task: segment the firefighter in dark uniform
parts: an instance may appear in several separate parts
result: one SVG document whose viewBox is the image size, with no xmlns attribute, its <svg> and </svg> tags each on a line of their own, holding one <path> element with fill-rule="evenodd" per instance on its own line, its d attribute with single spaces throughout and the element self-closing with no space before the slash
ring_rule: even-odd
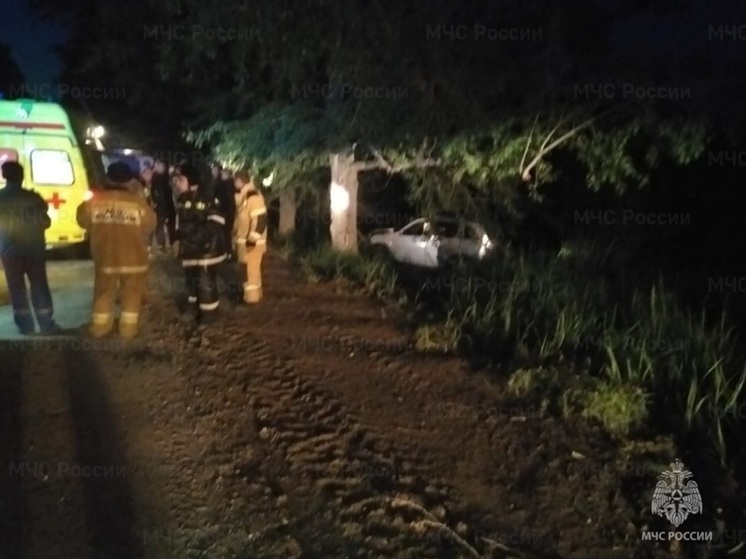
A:
<svg viewBox="0 0 746 559">
<path fill-rule="evenodd" d="M 226 220 L 225 230 L 227 249 L 231 250 L 232 244 L 232 239 L 236 210 L 235 202 L 234 181 L 229 170 L 225 169 L 219 165 L 213 165 L 213 178 L 216 169 L 218 174 L 214 181 L 215 194 L 218 199 L 221 206 L 221 211 Z"/>
<path fill-rule="evenodd" d="M 179 193 L 176 204 L 177 220 L 175 252 L 182 262 L 186 280 L 189 312 L 202 324 L 213 322 L 219 308 L 219 295 L 217 283 L 217 266 L 227 258 L 224 233 L 225 219 L 221 212 L 220 204 L 209 184 L 200 180 L 200 175 L 196 168 L 190 164 L 183 164 L 177 172 L 177 182 Z"/>
<path fill-rule="evenodd" d="M 237 210 L 234 228 L 234 235 L 239 261 L 245 266 L 244 301 L 249 304 L 259 303 L 263 296 L 261 263 L 267 248 L 267 209 L 265 199 L 256 186 L 254 177 L 242 171 L 235 174 L 235 187 L 237 192 L 236 201 Z"/>
<path fill-rule="evenodd" d="M 234 181 L 229 171 L 216 164 L 213 167 L 213 183 L 216 197 L 220 204 L 221 212 L 226 221 L 224 230 L 226 247 L 229 256 L 218 268 L 218 275 L 224 285 L 225 293 L 231 302 L 238 303 L 242 298 L 242 282 L 237 281 L 235 261 L 236 257 L 233 248 L 233 228 L 236 214 Z M 217 171 L 217 178 L 214 177 Z"/>
<path fill-rule="evenodd" d="M 35 192 L 22 188 L 24 169 L 19 163 L 9 161 L 2 164 L 2 175 L 6 182 L 5 188 L 0 190 L 0 253 L 12 304 L 15 322 L 21 334 L 26 335 L 35 333 L 34 315 L 42 333 L 56 333 L 59 329 L 53 318 L 53 304 L 47 277 L 45 257 L 45 232 L 51 225 L 46 202 Z M 33 315 L 28 302 L 25 278 L 29 279 Z"/>
</svg>

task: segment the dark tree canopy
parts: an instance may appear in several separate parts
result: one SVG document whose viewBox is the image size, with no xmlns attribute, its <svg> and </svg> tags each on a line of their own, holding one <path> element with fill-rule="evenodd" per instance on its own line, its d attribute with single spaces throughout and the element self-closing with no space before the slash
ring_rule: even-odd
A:
<svg viewBox="0 0 746 559">
<path fill-rule="evenodd" d="M 661 157 L 685 164 L 703 153 L 707 134 L 727 130 L 734 142 L 742 137 L 743 111 L 737 97 L 746 65 L 737 41 L 713 41 L 709 28 L 738 20 L 732 4 L 694 1 L 684 10 L 679 3 L 581 0 L 564 4 L 545 0 L 510 0 L 457 3 L 441 0 L 411 4 L 389 0 L 262 0 L 216 3 L 193 0 L 117 0 L 110 3 L 33 0 L 40 15 L 73 22 L 73 38 L 64 51 L 65 81 L 125 88 L 126 124 L 139 123 L 143 134 L 189 126 L 194 140 L 208 142 L 227 159 L 282 166 L 288 176 L 328 163 L 329 152 L 354 148 L 361 159 L 385 161 L 384 169 L 404 169 L 407 163 L 432 155 L 440 165 L 426 169 L 429 184 L 486 193 L 507 201 L 521 183 L 536 193 L 557 177 L 551 156 L 558 151 L 570 152 L 587 170 L 587 184 L 594 189 L 609 186 L 619 190 L 642 186 Z M 429 195 L 425 190 L 414 188 L 414 197 Z M 674 29 L 685 28 L 688 40 Z M 409 171 L 421 177 L 416 164 Z"/>
<path fill-rule="evenodd" d="M 152 8 L 149 0 L 115 1 L 105 3 L 89 0 L 74 1 L 30 0 L 38 18 L 65 24 L 70 28 L 70 39 L 56 49 L 63 62 L 63 71 L 58 81 L 69 91 L 93 92 L 70 96 L 62 102 L 93 115 L 95 119 L 107 122 L 112 129 L 124 131 L 144 147 L 154 149 L 171 144 L 184 123 L 183 97 L 174 83 L 165 82 L 160 79 L 154 39 L 148 37 L 148 30 L 159 12 Z"/>
<path fill-rule="evenodd" d="M 7 98 L 16 97 L 17 93 L 22 91 L 22 87 L 25 82 L 24 74 L 13 56 L 11 49 L 7 44 L 0 43 L 0 92 Z"/>
</svg>

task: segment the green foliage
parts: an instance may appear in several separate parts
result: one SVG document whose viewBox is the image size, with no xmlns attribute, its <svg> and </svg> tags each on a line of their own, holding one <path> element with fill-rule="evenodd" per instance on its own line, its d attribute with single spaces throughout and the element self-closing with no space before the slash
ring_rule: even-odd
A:
<svg viewBox="0 0 746 559">
<path fill-rule="evenodd" d="M 512 374 L 508 380 L 508 391 L 514 395 L 521 397 L 526 397 L 536 390 L 537 386 L 537 375 L 538 371 L 534 369 L 519 369 Z"/>
<path fill-rule="evenodd" d="M 341 280 L 348 283 L 353 287 L 363 288 L 370 295 L 381 298 L 393 298 L 401 296 L 397 283 L 397 274 L 388 262 L 378 258 L 372 259 L 353 253 L 336 251 L 330 245 L 324 244 L 308 251 L 300 251 L 291 244 L 285 248 L 298 263 L 309 279 L 315 282 L 320 281 Z"/>
<path fill-rule="evenodd" d="M 587 167 L 589 187 L 622 189 L 646 184 L 652 167 L 666 156 L 683 165 L 703 152 L 702 104 L 645 98 L 632 101 L 577 94 L 577 87 L 590 84 L 660 84 L 661 55 L 630 48 L 613 53 L 612 35 L 637 19 L 638 13 L 586 0 L 570 5 L 508 1 L 499 4 L 427 2 L 414 6 L 383 0 L 377 2 L 321 0 L 285 4 L 269 1 L 214 4 L 193 0 L 111 2 L 32 0 L 35 11 L 45 19 L 70 23 L 72 38 L 63 51 L 66 68 L 62 81 L 69 84 L 123 86 L 127 93 L 111 116 L 133 127 L 139 121 L 142 135 L 177 129 L 179 121 L 187 121 L 195 139 L 210 138 L 209 147 L 226 157 L 280 169 L 290 183 L 316 165 L 327 165 L 325 153 L 357 145 L 363 158 L 369 158 L 371 145 L 382 151 L 395 164 L 407 162 L 426 138 L 436 147 L 430 154 L 442 161 L 442 168 L 418 178 L 413 198 L 428 203 L 448 201 L 465 211 L 474 192 L 511 206 L 513 190 L 520 188 L 521 161 L 531 162 L 552 130 L 553 140 L 592 118 L 599 119 L 553 148 L 572 153 Z M 712 53 L 701 52 L 702 64 L 677 67 L 678 75 L 668 76 L 676 83 L 708 86 L 697 95 L 708 100 L 721 93 Z M 474 28 L 542 31 L 535 40 L 454 40 L 455 20 L 472 34 Z M 541 188 L 560 174 L 548 152 L 534 168 L 528 187 L 534 199 L 541 200 Z M 578 33 L 577 24 L 591 20 L 594 25 Z M 675 11 L 667 11 L 665 17 L 676 18 Z"/>
<path fill-rule="evenodd" d="M 420 326 L 416 329 L 414 336 L 415 340 L 415 347 L 418 351 L 427 352 L 449 353 L 456 350 L 461 336 L 459 325 L 450 318 L 440 324 L 428 324 Z"/>
<path fill-rule="evenodd" d="M 453 286 L 445 304 L 467 335 L 484 347 L 507 343 L 515 347 L 517 356 L 529 363 L 582 363 L 585 358 L 592 360 L 587 372 L 593 372 L 615 389 L 633 391 L 619 396 L 621 402 L 628 402 L 630 413 L 639 408 L 631 404 L 638 389 L 657 396 L 657 413 L 680 420 L 686 429 L 705 430 L 714 440 L 723 456 L 727 449 L 725 433 L 734 433 L 740 423 L 736 410 L 746 402 L 744 356 L 738 349 L 738 342 L 725 317 L 713 323 L 704 313 L 696 315 L 684 309 L 661 282 L 647 290 L 599 274 L 607 254 L 597 247 L 579 247 L 579 250 L 564 250 L 557 256 L 512 254 L 508 251 L 505 256 L 475 277 L 472 272 L 463 271 L 448 284 Z M 593 401 L 595 411 L 605 396 L 598 394 Z"/>
<path fill-rule="evenodd" d="M 547 30 L 546 40 L 518 44 L 501 41 L 454 41 L 434 38 L 434 30 L 453 17 L 452 6 L 435 2 L 408 9 L 402 5 L 319 0 L 296 6 L 294 10 L 268 2 L 258 2 L 236 14 L 189 0 L 177 9 L 178 22 L 232 21 L 253 33 L 247 40 L 224 44 L 222 64 L 242 76 L 247 73 L 258 77 L 252 88 L 238 87 L 230 91 L 236 102 L 227 102 L 221 97 L 204 101 L 213 108 L 226 107 L 223 116 L 216 116 L 207 124 L 196 124 L 191 138 L 208 138 L 218 156 L 282 169 L 287 184 L 317 165 L 327 165 L 326 153 L 358 145 L 360 157 L 370 159 L 372 146 L 380 150 L 394 167 L 411 163 L 424 139 L 435 146 L 426 154 L 441 161 L 439 169 L 410 169 L 411 199 L 424 207 L 446 206 L 457 211 L 474 211 L 472 198 L 475 194 L 515 212 L 515 192 L 522 188 L 521 168 L 539 156 L 526 186 L 535 200 L 542 200 L 541 188 L 560 175 L 551 158 L 554 149 L 572 153 L 587 167 L 590 188 L 612 187 L 618 190 L 646 185 L 652 167 L 663 155 L 683 164 L 704 151 L 702 126 L 690 124 L 691 134 L 681 127 L 680 114 L 669 115 L 647 101 L 621 104 L 568 95 L 577 84 L 616 81 L 598 54 L 609 47 L 603 29 L 612 26 L 617 14 L 608 14 L 589 3 L 576 12 L 574 8 L 530 12 L 512 1 L 501 7 L 498 28 L 509 24 Z M 189 88 L 193 86 L 193 67 L 213 58 L 215 46 L 192 42 L 164 47 L 161 59 Z M 487 26 L 498 14 L 481 6 L 458 7 L 460 18 Z M 568 23 L 594 14 L 596 31 L 579 38 L 569 32 Z M 540 150 L 581 124 L 591 122 L 545 153 Z M 556 59 L 558 53 L 572 44 L 573 58 Z M 643 159 L 632 155 L 642 146 L 648 153 Z M 237 106 L 247 107 L 242 114 L 231 109 Z M 537 68 L 528 78 L 525 68 Z M 593 46 L 579 51 L 578 43 Z"/>
<path fill-rule="evenodd" d="M 249 168 L 255 170 L 260 166 L 267 168 L 277 169 L 276 180 L 283 184 L 296 180 L 301 175 L 328 162 L 327 152 L 323 151 L 324 131 L 323 114 L 308 108 L 272 105 L 265 108 L 248 121 L 217 122 L 201 131 L 191 131 L 186 134 L 186 139 L 200 147 L 213 142 L 215 156 L 230 166 Z"/>
<path fill-rule="evenodd" d="M 587 418 L 599 421 L 610 433 L 621 436 L 627 436 L 643 426 L 648 417 L 648 396 L 638 387 L 631 385 L 617 385 L 607 382 L 600 382 L 595 388 L 587 394 L 582 415 Z"/>
</svg>

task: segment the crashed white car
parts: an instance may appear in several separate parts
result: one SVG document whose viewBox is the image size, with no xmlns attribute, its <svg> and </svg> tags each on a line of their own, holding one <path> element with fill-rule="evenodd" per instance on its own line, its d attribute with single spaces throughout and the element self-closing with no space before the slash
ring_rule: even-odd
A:
<svg viewBox="0 0 746 559">
<path fill-rule="evenodd" d="M 481 260 L 492 252 L 494 245 L 483 227 L 476 223 L 450 218 L 437 218 L 433 219 L 419 218 L 397 231 L 392 228 L 377 230 L 370 235 L 370 242 L 373 248 L 385 249 L 396 262 L 430 268 L 437 268 L 448 262 L 462 258 L 468 259 Z"/>
</svg>

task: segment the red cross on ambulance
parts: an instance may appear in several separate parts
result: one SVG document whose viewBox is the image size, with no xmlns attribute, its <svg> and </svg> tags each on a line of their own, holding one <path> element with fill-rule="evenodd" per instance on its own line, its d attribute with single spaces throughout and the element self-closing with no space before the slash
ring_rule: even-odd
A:
<svg viewBox="0 0 746 559">
<path fill-rule="evenodd" d="M 49 206 L 48 214 L 50 218 L 54 221 L 59 217 L 59 210 L 61 205 L 67 202 L 67 200 L 60 198 L 59 193 L 55 191 L 51 198 L 45 200 Z"/>
</svg>

